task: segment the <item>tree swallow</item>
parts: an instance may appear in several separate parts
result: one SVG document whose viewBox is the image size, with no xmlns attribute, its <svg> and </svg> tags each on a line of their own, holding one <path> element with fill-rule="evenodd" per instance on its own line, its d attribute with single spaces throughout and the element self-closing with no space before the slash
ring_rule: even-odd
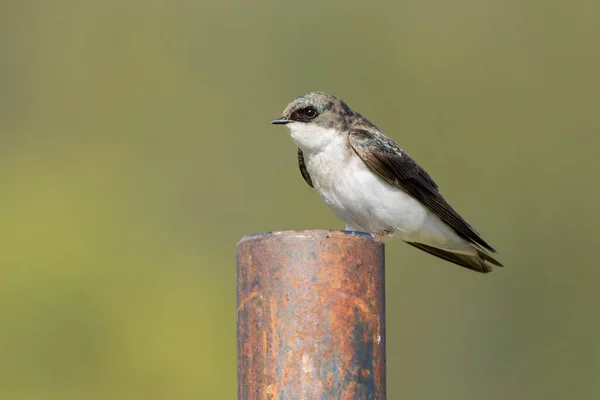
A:
<svg viewBox="0 0 600 400">
<path fill-rule="evenodd" d="M 365 118 L 336 97 L 322 92 L 313 92 L 300 97 L 290 103 L 283 112 L 283 116 L 272 121 L 273 124 L 286 124 L 298 149 L 298 161 L 302 177 L 316 191 L 335 214 L 346 223 L 346 230 L 369 232 L 380 238 L 394 236 L 419 249 L 445 260 L 481 273 L 492 272 L 491 265 L 503 266 L 487 252 L 497 253 L 448 203 L 440 193 L 437 185 L 427 172 L 403 151 L 401 147 Z"/>
</svg>

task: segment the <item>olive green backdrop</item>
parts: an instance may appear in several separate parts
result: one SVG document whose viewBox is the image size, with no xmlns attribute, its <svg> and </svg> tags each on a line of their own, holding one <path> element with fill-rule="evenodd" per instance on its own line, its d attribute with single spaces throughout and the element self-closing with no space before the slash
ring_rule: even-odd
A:
<svg viewBox="0 0 600 400">
<path fill-rule="evenodd" d="M 506 267 L 485 277 L 445 263 L 396 241 L 387 246 L 388 388 L 389 399 L 591 399 L 600 397 L 599 178 L 600 9 L 596 0 L 563 2 L 552 0 L 420 0 L 360 2 L 197 1 L 2 1 L 0 7 L 0 399 L 232 399 L 236 398 L 235 327 L 235 244 L 245 234 L 274 230 L 343 227 L 304 182 L 297 169 L 295 149 L 286 129 L 269 124 L 295 96 L 318 89 L 338 95 L 393 137 L 434 176 L 447 198 L 498 250 Z"/>
</svg>

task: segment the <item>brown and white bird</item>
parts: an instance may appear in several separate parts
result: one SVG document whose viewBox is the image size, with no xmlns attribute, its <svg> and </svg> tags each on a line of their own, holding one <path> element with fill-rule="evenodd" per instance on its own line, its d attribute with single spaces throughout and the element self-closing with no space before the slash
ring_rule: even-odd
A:
<svg viewBox="0 0 600 400">
<path fill-rule="evenodd" d="M 482 273 L 492 272 L 491 265 L 503 266 L 487 253 L 496 252 L 448 203 L 440 193 L 437 185 L 425 170 L 404 152 L 401 147 L 360 114 L 353 111 L 345 103 L 334 96 L 320 92 L 313 92 L 300 97 L 289 104 L 284 111 L 282 117 L 273 120 L 272 124 L 286 124 L 298 149 L 298 162 L 303 178 L 316 191 L 335 214 L 346 223 L 346 230 L 369 232 L 379 237 L 394 236 L 419 249 L 445 260 Z"/>
</svg>

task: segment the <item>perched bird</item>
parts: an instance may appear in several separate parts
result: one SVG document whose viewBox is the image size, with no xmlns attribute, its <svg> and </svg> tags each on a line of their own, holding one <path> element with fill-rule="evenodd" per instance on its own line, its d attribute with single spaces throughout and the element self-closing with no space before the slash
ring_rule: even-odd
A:
<svg viewBox="0 0 600 400">
<path fill-rule="evenodd" d="M 272 124 L 286 124 L 298 149 L 298 162 L 303 179 L 316 191 L 335 214 L 346 223 L 346 230 L 369 232 L 380 238 L 394 236 L 419 249 L 445 260 L 482 273 L 492 272 L 491 265 L 503 266 L 487 253 L 496 252 L 448 203 L 440 193 L 437 185 L 425 170 L 404 152 L 401 147 L 360 114 L 350 109 L 348 105 L 334 96 L 320 92 L 313 92 L 300 97 L 290 103 L 284 111 L 282 117 L 273 120 Z"/>
</svg>

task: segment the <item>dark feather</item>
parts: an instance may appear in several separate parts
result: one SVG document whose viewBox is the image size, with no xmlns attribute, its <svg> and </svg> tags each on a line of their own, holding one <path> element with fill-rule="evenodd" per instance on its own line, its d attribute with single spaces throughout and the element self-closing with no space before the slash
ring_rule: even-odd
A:
<svg viewBox="0 0 600 400">
<path fill-rule="evenodd" d="M 304 159 L 303 152 L 298 147 L 298 162 L 300 171 L 302 175 L 302 176 L 309 186 L 314 188 L 310 175 L 306 167 Z"/>
<path fill-rule="evenodd" d="M 356 129 L 349 132 L 349 142 L 354 150 L 368 166 L 388 182 L 400 188 L 415 198 L 438 216 L 444 222 L 455 230 L 457 234 L 470 242 L 495 253 L 495 251 L 447 202 L 438 191 L 438 187 L 431 177 L 393 141 L 385 135 L 377 130 Z M 444 257 L 431 251 L 424 250 L 452 262 L 459 263 Z M 468 266 L 463 264 L 458 265 Z"/>
<path fill-rule="evenodd" d="M 467 255 L 454 253 L 419 243 L 411 242 L 406 242 L 406 243 L 430 254 L 442 259 L 467 268 L 482 273 L 488 273 L 492 271 L 492 267 L 486 263 L 489 262 L 497 266 L 502 266 L 499 262 L 482 251 L 477 249 L 478 253 L 477 255 Z"/>
</svg>

